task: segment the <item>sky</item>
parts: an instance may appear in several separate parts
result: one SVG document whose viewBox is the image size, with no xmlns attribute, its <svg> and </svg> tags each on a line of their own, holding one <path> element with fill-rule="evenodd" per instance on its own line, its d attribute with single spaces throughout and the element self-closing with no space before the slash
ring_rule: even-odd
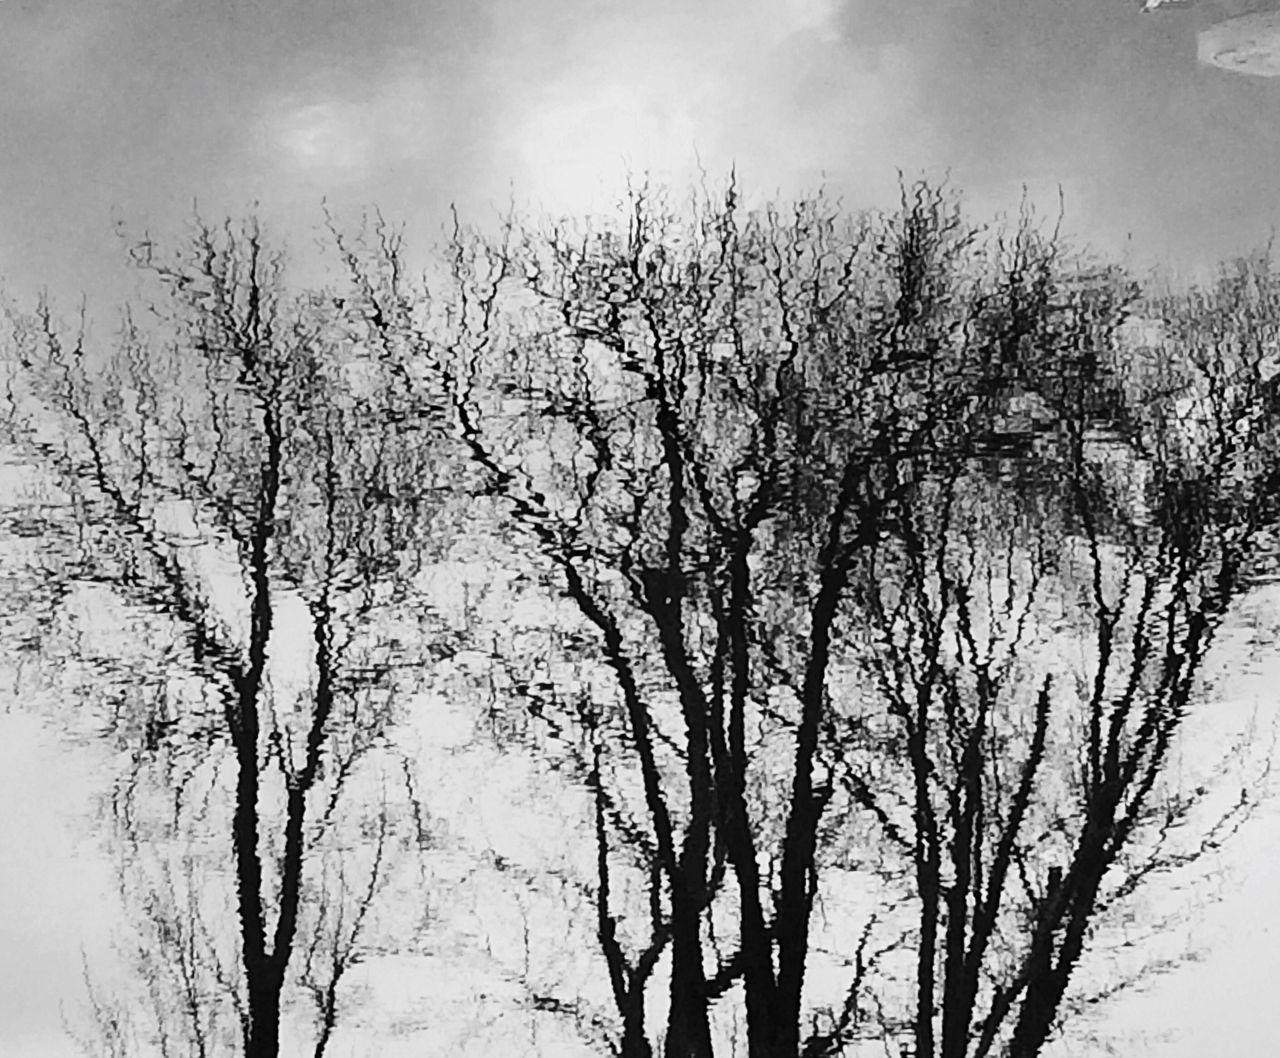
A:
<svg viewBox="0 0 1280 1058">
<path fill-rule="evenodd" d="M 451 202 L 481 221 L 513 200 L 523 208 L 570 213 L 605 209 L 620 196 L 627 171 L 688 184 L 700 165 L 714 178 L 734 166 L 750 198 L 800 193 L 824 183 L 853 208 L 891 204 L 899 173 L 949 179 L 981 216 L 1016 208 L 1024 186 L 1037 201 L 1065 200 L 1065 227 L 1079 241 L 1134 264 L 1192 271 L 1262 245 L 1280 221 L 1280 80 L 1237 75 L 1197 63 L 1197 34 L 1218 19 L 1260 6 L 1247 0 L 1163 4 L 1147 13 L 1136 0 L 334 0 L 0 0 L 0 287 L 23 299 L 46 285 L 65 306 L 84 293 L 104 312 L 124 287 L 117 228 L 176 235 L 195 207 L 207 217 L 255 209 L 305 256 L 326 201 L 345 211 L 376 203 L 421 246 L 435 239 Z M 0 848 L 24 848 L 21 865 L 7 851 L 0 861 L 0 1053 L 42 1058 L 60 1037 L 59 1005 L 78 980 L 80 948 L 101 942 L 103 868 L 88 855 L 78 808 L 92 790 L 93 755 L 59 747 L 40 726 L 0 708 Z M 1130 1023 L 1182 1025 L 1181 1035 L 1150 1053 L 1176 1058 L 1218 1051 L 1226 1033 L 1238 1058 L 1271 1055 L 1280 1023 L 1263 984 L 1280 978 L 1275 901 L 1277 825 L 1250 832 L 1239 883 L 1206 918 L 1215 953 L 1125 1009 Z M 1274 670 L 1239 694 L 1263 701 Z"/>
<path fill-rule="evenodd" d="M 891 202 L 898 171 L 950 178 L 980 213 L 1016 207 L 1022 186 L 1049 202 L 1064 192 L 1067 228 L 1098 249 L 1188 270 L 1260 245 L 1278 220 L 1280 80 L 1241 76 L 1196 63 L 1196 33 L 1215 20 L 1257 4 L 1247 0 L 1169 3 L 1145 13 L 1137 0 L 744 0 L 361 0 L 219 0 L 4 0 L 0 7 L 0 275 L 15 295 L 47 285 L 63 297 L 116 294 L 122 256 L 113 226 L 175 233 L 194 207 L 214 216 L 257 208 L 298 247 L 308 248 L 323 198 L 340 207 L 378 204 L 424 246 L 435 238 L 451 201 L 471 217 L 486 218 L 507 202 L 571 213 L 615 202 L 627 170 L 687 182 L 700 162 L 714 177 L 734 165 L 752 195 L 793 194 L 825 182 L 855 207 Z"/>
</svg>

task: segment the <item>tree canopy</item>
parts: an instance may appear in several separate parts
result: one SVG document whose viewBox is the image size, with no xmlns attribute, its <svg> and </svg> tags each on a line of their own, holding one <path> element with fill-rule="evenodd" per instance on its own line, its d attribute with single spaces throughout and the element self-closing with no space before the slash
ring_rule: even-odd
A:
<svg viewBox="0 0 1280 1058">
<path fill-rule="evenodd" d="M 592 942 L 558 957 L 600 970 L 585 979 L 532 964 L 502 969 L 524 1018 L 571 1027 L 587 1046 L 628 1057 L 816 1058 L 883 1046 L 939 1058 L 1037 1055 L 1079 1010 L 1136 982 L 1143 970 L 1099 977 L 1090 961 L 1159 881 L 1200 863 L 1246 819 L 1256 799 L 1178 787 L 1170 770 L 1187 716 L 1204 705 L 1205 662 L 1240 598 L 1268 577 L 1277 509 L 1277 284 L 1267 258 L 1232 263 L 1209 289 L 1159 293 L 1080 253 L 1026 209 L 1011 220 L 975 225 L 949 187 L 905 182 L 896 209 L 855 214 L 823 195 L 747 209 L 734 179 L 679 202 L 657 187 L 633 186 L 616 218 L 548 223 L 508 216 L 493 234 L 455 224 L 431 273 L 411 277 L 400 238 L 384 220 L 330 232 L 342 276 L 334 287 L 296 291 L 256 225 L 198 226 L 170 257 L 144 241 L 134 259 L 158 286 L 150 314 L 126 313 L 112 350 L 95 352 L 88 327 L 63 328 L 48 304 L 10 313 L 8 437 L 47 478 L 44 567 L 19 579 L 31 607 L 7 633 L 44 657 L 43 680 L 97 706 L 125 761 L 112 817 L 148 951 L 137 966 L 151 1013 L 130 1022 L 97 990 L 98 1052 L 276 1056 L 289 1010 L 307 1010 L 317 1056 L 341 1027 L 347 974 L 362 960 L 427 949 L 459 893 L 482 872 L 560 920 Z M 464 770 L 424 772 L 397 733 L 448 698 L 500 758 L 541 761 L 528 802 L 577 836 L 534 863 L 480 855 L 444 895 L 414 865 L 479 853 L 463 839 L 449 849 L 424 837 L 433 795 L 487 785 Z M 110 594 L 141 640 L 95 653 L 66 634 L 69 598 L 90 588 Z"/>
</svg>

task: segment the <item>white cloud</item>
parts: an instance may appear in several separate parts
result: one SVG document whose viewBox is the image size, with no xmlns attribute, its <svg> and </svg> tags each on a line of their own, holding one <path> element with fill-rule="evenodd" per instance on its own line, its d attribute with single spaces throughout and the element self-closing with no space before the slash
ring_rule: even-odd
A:
<svg viewBox="0 0 1280 1058">
<path fill-rule="evenodd" d="M 890 48 L 870 58 L 846 47 L 836 18 L 844 7 L 838 0 L 720 0 L 704 5 L 666 3 L 563 23 L 556 54 L 565 60 L 550 68 L 535 13 L 512 12 L 497 51 L 511 62 L 492 71 L 513 86 L 497 147 L 498 167 L 510 173 L 520 199 L 555 213 L 611 211 L 623 191 L 625 174 L 647 175 L 680 191 L 695 183 L 700 164 L 716 183 L 735 164 L 746 188 L 787 194 L 808 192 L 834 170 L 842 189 L 874 201 L 892 189 L 897 165 L 913 166 L 925 154 L 930 132 L 912 92 L 918 76 L 906 47 Z"/>
<path fill-rule="evenodd" d="M 638 16 L 632 9 L 567 25 L 559 52 L 567 58 L 549 81 L 537 47 L 528 47 L 525 60 L 494 74 L 522 85 L 500 152 L 520 191 L 552 211 L 608 210 L 622 191 L 624 174 L 647 174 L 678 188 L 690 185 L 700 162 L 717 177 L 736 160 L 752 171 L 749 178 L 774 179 L 775 157 L 756 167 L 753 159 L 774 149 L 762 141 L 761 124 L 781 156 L 793 147 L 787 128 L 795 119 L 783 116 L 794 79 L 804 73 L 797 55 L 813 56 L 824 63 L 849 59 L 835 44 L 838 0 L 777 0 L 730 4 L 723 1 L 706 5 L 659 4 Z M 503 55 L 519 55 L 519 43 L 539 40 L 532 14 L 513 13 L 504 29 Z"/>
<path fill-rule="evenodd" d="M 312 174 L 327 184 L 365 181 L 375 173 L 379 165 L 425 154 L 433 127 L 433 85 L 417 71 L 396 71 L 380 82 L 369 84 L 342 84 L 339 79 L 316 80 L 314 86 L 274 96 L 264 106 L 257 125 L 258 146 L 276 166 Z"/>
<path fill-rule="evenodd" d="M 705 146 L 706 128 L 688 101 L 651 88 L 631 88 L 618 84 L 605 85 L 584 93 L 571 83 L 550 94 L 530 112 L 515 137 L 516 162 L 520 171 L 518 183 L 549 208 L 593 211 L 607 208 L 617 197 L 626 175 L 648 172 L 656 178 L 678 182 L 692 170 L 700 138 Z"/>
<path fill-rule="evenodd" d="M 786 33 L 811 32 L 826 42 L 837 40 L 839 35 L 835 25 L 836 17 L 842 5 L 840 0 L 782 0 L 777 6 L 776 16 L 768 19 L 768 23 L 780 28 Z"/>
<path fill-rule="evenodd" d="M 301 105 L 285 113 L 274 131 L 274 137 L 288 158 L 303 168 L 321 168 L 363 176 L 366 170 L 372 146 L 367 135 L 360 129 L 352 109 L 334 101 Z"/>
</svg>

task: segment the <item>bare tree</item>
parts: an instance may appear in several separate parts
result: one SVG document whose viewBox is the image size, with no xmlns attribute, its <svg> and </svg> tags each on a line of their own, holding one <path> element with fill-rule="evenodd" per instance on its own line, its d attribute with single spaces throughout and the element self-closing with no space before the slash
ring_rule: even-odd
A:
<svg viewBox="0 0 1280 1058">
<path fill-rule="evenodd" d="M 52 471 L 62 492 L 46 521 L 66 526 L 33 631 L 68 682 L 103 702 L 128 764 L 113 807 L 132 871 L 121 883 L 149 940 L 140 964 L 152 997 L 147 1038 L 162 1053 L 276 1055 L 289 996 L 309 1001 L 317 1056 L 338 1028 L 342 981 L 368 948 L 394 852 L 421 839 L 415 794 L 376 781 L 399 700 L 436 656 L 466 653 L 449 677 L 490 694 L 495 737 L 537 749 L 582 819 L 589 850 L 566 848 L 554 880 L 596 937 L 599 987 L 524 965 L 524 1003 L 532 1018 L 563 1018 L 625 1058 L 708 1056 L 741 1037 L 751 1058 L 819 1058 L 875 1041 L 930 1056 L 1034 1055 L 1080 1001 L 1078 968 L 1145 882 L 1210 854 L 1251 808 L 1246 797 L 1196 831 L 1197 798 L 1165 781 L 1207 654 L 1235 599 L 1265 568 L 1265 542 L 1275 520 L 1274 291 L 1268 268 L 1242 266 L 1211 291 L 1146 303 L 1122 273 L 1074 259 L 1028 215 L 991 231 L 969 224 L 946 188 L 905 184 L 896 211 L 850 216 L 824 197 L 746 211 L 734 183 L 677 211 L 650 188 L 632 189 L 622 226 L 504 224 L 495 237 L 456 227 L 430 291 L 408 276 L 400 241 L 380 219 L 360 238 L 332 231 L 347 274 L 344 286 L 291 298 L 256 229 L 197 228 L 186 253 L 161 261 L 145 243 L 136 254 L 171 297 L 149 329 L 127 316 L 113 358 L 95 363 L 84 332 L 65 338 L 47 306 L 15 319 L 12 435 Z M 447 526 L 468 543 L 490 597 L 452 606 L 475 620 L 441 646 L 415 575 Z M 112 599 L 124 640 L 70 620 L 74 593 Z M 132 1027 L 96 992 L 107 1054 L 127 1050 Z M 1167 321 L 1147 352 L 1123 336 L 1139 310 Z M 522 891 L 536 879 L 495 853 L 484 877 Z M 232 870 L 219 874 L 209 856 L 229 835 Z M 219 933 L 218 901 L 234 907 L 234 931 Z M 530 909 L 522 905 L 525 964 L 531 963 Z"/>
<path fill-rule="evenodd" d="M 623 1056 L 711 1055 L 718 1032 L 742 1023 L 752 1058 L 832 1054 L 868 1035 L 905 1035 L 919 1054 L 1037 1053 L 1064 1010 L 1066 989 L 1098 915 L 1170 859 L 1162 842 L 1187 806 L 1160 815 L 1150 798 L 1264 515 L 1240 510 L 1231 487 L 1193 490 L 1169 381 L 1123 366 L 1117 337 L 1138 292 L 1118 271 L 1075 262 L 1025 214 L 1009 232 L 969 226 L 945 189 L 905 185 L 899 211 L 851 218 L 823 198 L 746 212 L 732 182 L 720 200 L 704 193 L 681 215 L 648 188 L 633 189 L 622 228 L 522 227 L 511 218 L 495 238 L 456 228 L 449 253 L 453 287 L 423 307 L 390 254 L 377 267 L 348 256 L 366 317 L 380 321 L 389 355 L 447 392 L 490 527 L 509 524 L 492 545 L 544 591 L 541 629 L 502 628 L 492 636 L 495 692 L 522 705 L 589 797 L 595 926 Z M 894 974 L 903 950 L 879 942 L 877 925 L 905 892 L 915 903 L 912 1013 L 897 1022 L 871 980 Z M 1220 433 L 1241 439 L 1204 450 L 1231 464 L 1256 457 L 1270 427 L 1236 433 L 1250 389 L 1209 383 Z M 1091 639 L 1094 656 L 1078 694 L 1037 649 L 1051 628 Z M 818 932 L 817 903 L 864 923 L 833 942 Z M 545 1005 L 598 1025 L 586 999 L 545 996 Z M 816 964 L 844 974 L 844 986 L 825 998 L 811 978 Z M 665 1026 L 656 1034 L 646 1022 L 655 990 L 665 988 Z M 1201 486 L 1216 464 L 1199 456 Z"/>
<path fill-rule="evenodd" d="M 29 457 L 50 474 L 64 504 L 64 560 L 45 571 L 62 585 L 111 603 L 127 636 L 91 620 L 77 627 L 67 608 L 45 634 L 44 655 L 85 701 L 107 706 L 106 723 L 127 761 L 112 808 L 129 856 L 122 883 L 141 919 L 141 968 L 155 1004 L 148 1037 L 163 1055 L 237 1052 L 255 1058 L 279 1054 L 283 1005 L 294 980 L 314 1002 L 315 1055 L 322 1055 L 337 1022 L 341 979 L 370 943 L 370 915 L 396 847 L 417 848 L 423 827 L 413 790 L 396 789 L 390 729 L 400 697 L 419 685 L 430 660 L 415 650 L 427 609 L 406 607 L 442 496 L 443 458 L 428 422 L 395 415 L 394 387 L 382 386 L 361 320 L 342 313 L 342 297 L 329 290 L 290 295 L 280 255 L 269 250 L 256 224 L 217 227 L 197 222 L 187 243 L 165 258 L 146 239 L 133 249 L 135 261 L 164 291 L 146 316 L 126 311 L 113 351 L 95 352 L 84 324 L 67 334 L 44 302 L 31 314 L 13 313 L 9 424 Z M 363 856 L 343 848 L 343 827 L 360 824 L 361 804 L 373 804 Z"/>
<path fill-rule="evenodd" d="M 1078 301 L 1066 315 L 1045 311 L 1065 293 L 1047 272 L 1046 248 L 1021 240 L 1013 247 L 1014 271 L 1048 279 L 1029 315 L 1051 324 L 1004 361 L 1001 406 L 1035 407 L 1040 424 L 1006 452 L 993 455 L 985 442 L 958 449 L 903 497 L 898 531 L 868 551 L 864 668 L 877 692 L 861 715 L 876 733 L 871 745 L 906 763 L 899 778 L 880 770 L 873 788 L 865 748 L 846 759 L 843 775 L 854 803 L 880 830 L 880 847 L 900 856 L 902 886 L 918 906 L 910 936 L 916 991 L 899 1026 L 914 1055 L 1036 1055 L 1068 1012 L 1069 988 L 1084 956 L 1150 879 L 1204 861 L 1244 820 L 1255 802 L 1247 789 L 1207 819 L 1195 812 L 1209 790 L 1179 790 L 1164 782 L 1182 723 L 1196 704 L 1206 653 L 1246 578 L 1275 509 L 1268 455 L 1276 445 L 1276 421 L 1263 402 L 1262 337 L 1237 308 L 1215 326 L 1202 294 L 1180 304 L 1181 333 L 1148 359 L 1118 339 L 1117 316 Z M 1020 481 L 1029 469 L 1040 487 L 998 490 L 992 480 Z M 1213 299 L 1220 308 L 1239 302 L 1223 285 Z M 1097 990 L 1108 995 L 1135 978 Z"/>
</svg>

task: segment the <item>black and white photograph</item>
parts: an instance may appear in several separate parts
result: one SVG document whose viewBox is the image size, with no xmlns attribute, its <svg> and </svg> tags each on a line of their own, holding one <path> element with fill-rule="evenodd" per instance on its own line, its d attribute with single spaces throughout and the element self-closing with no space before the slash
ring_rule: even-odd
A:
<svg viewBox="0 0 1280 1058">
<path fill-rule="evenodd" d="M 0 0 L 0 1058 L 1274 1058 L 1280 1054 L 1280 76 L 1280 0 Z"/>
</svg>

